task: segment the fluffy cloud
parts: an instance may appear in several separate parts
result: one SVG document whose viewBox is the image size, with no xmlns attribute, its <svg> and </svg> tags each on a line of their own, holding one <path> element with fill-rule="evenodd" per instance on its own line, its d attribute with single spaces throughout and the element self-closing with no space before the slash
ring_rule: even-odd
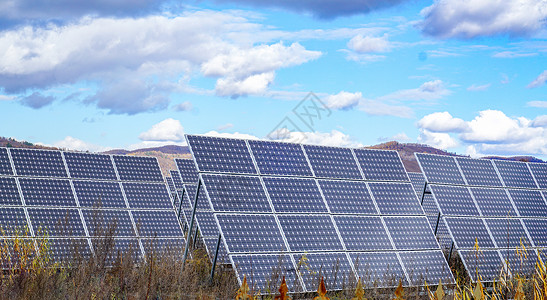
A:
<svg viewBox="0 0 547 300">
<path fill-rule="evenodd" d="M 302 132 L 290 131 L 285 128 L 281 128 L 276 132 L 270 134 L 269 136 L 276 137 L 278 141 L 309 144 L 328 146 L 355 147 L 362 147 L 363 145 L 353 139 L 348 135 L 336 130 L 332 130 L 331 132 Z"/>
<path fill-rule="evenodd" d="M 66 136 L 63 140 L 55 142 L 51 146 L 64 149 L 79 151 L 101 152 L 106 151 L 112 149 L 105 147 L 86 142 L 82 140 L 70 136 Z"/>
<path fill-rule="evenodd" d="M 503 112 L 495 110 L 487 110 L 479 112 L 479 115 L 472 120 L 468 122 L 469 130 L 460 134 L 460 138 L 464 141 L 469 142 L 494 143 L 513 143 L 526 141 L 536 137 L 537 135 L 541 135 L 544 129 L 531 127 L 531 121 L 523 117 L 517 118 L 511 118 L 505 115 Z"/>
<path fill-rule="evenodd" d="M 186 101 L 174 106 L 173 109 L 174 110 L 179 112 L 184 111 L 189 111 L 193 109 L 193 106 L 191 102 L 187 101 Z"/>
<path fill-rule="evenodd" d="M 180 121 L 170 118 L 168 118 L 152 126 L 152 128 L 147 131 L 140 134 L 138 139 L 145 141 L 170 142 L 180 142 L 185 140 L 184 135 L 184 129 L 180 122 Z"/>
<path fill-rule="evenodd" d="M 391 50 L 391 46 L 385 35 L 381 37 L 373 37 L 369 36 L 357 35 L 348 42 L 347 46 L 352 50 L 358 53 L 384 52 Z"/>
<path fill-rule="evenodd" d="M 277 70 L 305 63 L 320 56 L 320 52 L 308 50 L 296 42 L 286 47 L 283 43 L 263 44 L 283 34 L 265 34 L 268 30 L 234 12 L 197 11 L 185 13 L 177 17 L 153 16 L 134 18 L 84 18 L 62 26 L 51 24 L 44 27 L 26 26 L 0 32 L 0 89 L 9 94 L 21 93 L 30 90 L 40 90 L 83 82 L 94 84 L 97 88 L 82 96 L 85 102 L 105 109 L 114 114 L 132 114 L 163 109 L 169 106 L 171 93 L 189 90 L 179 80 L 187 81 L 192 76 L 209 76 L 217 78 L 216 91 L 218 95 L 234 97 L 242 95 L 263 93 L 273 81 Z"/>
<path fill-rule="evenodd" d="M 433 146 L 434 147 L 442 149 L 446 149 L 453 148 L 459 146 L 459 143 L 452 137 L 447 133 L 432 132 L 425 129 L 421 129 L 418 138 L 418 142 Z"/>
<path fill-rule="evenodd" d="M 422 10 L 421 14 L 425 17 L 420 26 L 424 33 L 437 37 L 444 38 L 461 38 L 466 39 L 481 36 L 506 35 L 517 36 L 525 36 L 536 32 L 544 26 L 547 15 L 547 2 L 542 0 L 437 0 L 434 4 Z"/>
<path fill-rule="evenodd" d="M 229 138 L 244 139 L 255 140 L 259 139 L 259 138 L 253 135 L 242 133 L 237 132 L 233 133 L 229 133 L 214 131 L 210 131 L 206 133 L 203 135 L 209 136 L 220 137 Z"/>
<path fill-rule="evenodd" d="M 425 116 L 420 120 L 418 122 L 418 126 L 423 129 L 427 130 L 429 132 L 460 132 L 466 130 L 467 126 L 466 122 L 461 119 L 452 117 L 452 115 L 448 112 L 437 112 Z"/>
<path fill-rule="evenodd" d="M 529 101 L 528 103 L 527 101 L 527 106 L 541 108 L 547 108 L 547 101 Z"/>
<path fill-rule="evenodd" d="M 526 87 L 528 88 L 535 88 L 544 85 L 547 80 L 547 70 L 546 70 L 543 72 L 534 80 Z"/>
<path fill-rule="evenodd" d="M 46 96 L 38 92 L 35 92 L 31 94 L 31 95 L 20 98 L 20 102 L 24 105 L 35 109 L 38 109 L 48 105 L 52 103 L 55 99 L 53 96 Z"/>
<path fill-rule="evenodd" d="M 353 93 L 342 91 L 337 94 L 328 96 L 324 98 L 325 105 L 332 109 L 349 109 L 355 107 L 361 101 L 362 97 L 361 92 Z"/>
</svg>

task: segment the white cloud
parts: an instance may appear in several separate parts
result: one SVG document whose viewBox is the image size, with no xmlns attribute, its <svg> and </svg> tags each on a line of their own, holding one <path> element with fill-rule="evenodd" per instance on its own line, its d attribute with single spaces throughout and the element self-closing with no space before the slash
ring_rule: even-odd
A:
<svg viewBox="0 0 547 300">
<path fill-rule="evenodd" d="M 187 101 L 186 101 L 184 102 L 183 102 L 174 106 L 173 109 L 176 111 L 180 111 L 178 112 L 185 111 L 189 111 L 193 109 L 193 106 L 191 102 Z"/>
<path fill-rule="evenodd" d="M 539 55 L 536 53 L 526 53 L 511 51 L 501 51 L 503 52 L 498 52 L 493 55 L 492 56 L 492 57 L 497 58 L 514 58 L 527 57 Z"/>
<path fill-rule="evenodd" d="M 380 142 L 394 141 L 403 142 L 407 142 L 411 141 L 411 139 L 406 133 L 402 132 L 389 137 L 379 137 L 378 140 Z"/>
<path fill-rule="evenodd" d="M 358 53 L 384 52 L 389 51 L 392 47 L 388 40 L 386 35 L 379 37 L 365 36 L 361 35 L 357 35 L 350 40 L 347 44 L 348 48 Z"/>
<path fill-rule="evenodd" d="M 411 100 L 415 101 L 426 100 L 434 100 L 442 98 L 444 96 L 451 94 L 451 91 L 446 88 L 444 82 L 437 79 L 438 80 L 429 81 L 422 84 L 419 88 L 413 89 L 409 89 L 397 91 L 379 98 L 383 100 L 395 100 L 406 101 Z"/>
<path fill-rule="evenodd" d="M 204 135 L 208 136 L 221 137 L 227 138 L 244 139 L 256 140 L 260 138 L 253 135 L 242 133 L 237 132 L 233 133 L 229 133 L 214 131 L 210 131 L 204 134 Z"/>
<path fill-rule="evenodd" d="M 544 85 L 547 80 L 547 70 L 546 70 L 543 72 L 526 87 L 528 88 L 535 88 Z"/>
<path fill-rule="evenodd" d="M 110 148 L 101 146 L 86 142 L 82 140 L 75 138 L 71 136 L 66 136 L 63 140 L 55 142 L 51 146 L 64 149 L 78 151 L 101 152 L 106 151 L 112 149 Z"/>
<path fill-rule="evenodd" d="M 184 129 L 180 122 L 180 121 L 170 118 L 168 118 L 152 126 L 152 128 L 147 131 L 140 134 L 139 139 L 143 141 L 164 142 L 180 142 L 185 140 L 184 135 Z"/>
<path fill-rule="evenodd" d="M 529 101 L 528 103 L 527 101 L 527 106 L 541 108 L 547 108 L 547 101 Z"/>
<path fill-rule="evenodd" d="M 418 121 L 418 126 L 421 128 L 431 132 L 459 132 L 463 131 L 467 129 L 467 125 L 465 121 L 461 119 L 453 117 L 450 113 L 445 111 L 446 112 L 438 112 L 427 115 Z"/>
<path fill-rule="evenodd" d="M 446 150 L 446 149 L 453 148 L 459 146 L 459 143 L 452 137 L 448 133 L 432 132 L 425 129 L 421 129 L 418 138 L 418 142 L 422 143 L 438 148 Z"/>
<path fill-rule="evenodd" d="M 363 145 L 353 139 L 349 136 L 337 130 L 333 130 L 330 132 L 298 132 L 290 131 L 285 128 L 279 130 L 269 135 L 272 136 L 279 137 L 278 141 L 308 144 L 328 146 L 353 147 L 362 147 Z"/>
<path fill-rule="evenodd" d="M 469 127 L 468 131 L 461 133 L 460 137 L 463 141 L 470 142 L 493 143 L 508 143 L 521 142 L 532 139 L 543 131 L 543 129 L 531 127 L 531 121 L 523 117 L 517 118 L 511 118 L 505 115 L 503 112 L 495 110 L 486 110 L 479 112 L 479 115 L 467 123 Z"/>
<path fill-rule="evenodd" d="M 0 93 L 0 101 L 7 101 L 14 100 L 16 97 L 12 95 L 1 95 Z"/>
<path fill-rule="evenodd" d="M 488 89 L 491 85 L 492 84 L 487 84 L 479 85 L 473 84 L 466 89 L 469 91 L 484 91 Z"/>
<path fill-rule="evenodd" d="M 545 24 L 547 17 L 547 2 L 542 0 L 436 0 L 434 4 L 422 10 L 421 14 L 424 18 L 420 25 L 424 33 L 437 37 L 446 38 L 472 38 L 480 36 L 508 35 L 515 36 L 527 36 L 539 31 Z"/>
<path fill-rule="evenodd" d="M 350 109 L 354 107 L 359 103 L 362 98 L 362 93 L 360 92 L 353 93 L 342 91 L 337 94 L 328 96 L 323 99 L 326 106 L 332 109 Z"/>
</svg>

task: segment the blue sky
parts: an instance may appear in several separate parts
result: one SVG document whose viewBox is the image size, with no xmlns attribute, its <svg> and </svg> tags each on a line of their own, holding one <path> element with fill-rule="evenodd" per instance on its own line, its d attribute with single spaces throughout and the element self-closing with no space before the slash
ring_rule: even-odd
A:
<svg viewBox="0 0 547 300">
<path fill-rule="evenodd" d="M 184 145 L 184 133 L 254 138 L 271 138 L 317 144 L 348 146 L 370 145 L 392 140 L 423 143 L 471 156 L 529 154 L 547 159 L 547 2 L 543 0 L 454 0 L 420 1 L 390 0 L 259 1 L 241 0 L 192 1 L 60 1 L 0 0 L 0 135 L 76 150 L 102 151 L 113 148 L 136 148 L 172 144 Z"/>
</svg>

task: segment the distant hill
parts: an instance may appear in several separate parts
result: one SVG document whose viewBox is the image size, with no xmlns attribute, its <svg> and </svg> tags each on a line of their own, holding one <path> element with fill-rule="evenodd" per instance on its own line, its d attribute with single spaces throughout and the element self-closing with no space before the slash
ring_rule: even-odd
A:
<svg viewBox="0 0 547 300">
<path fill-rule="evenodd" d="M 161 147 L 147 148 L 132 150 L 117 149 L 104 152 L 106 154 L 124 155 L 147 156 L 157 157 L 164 176 L 170 176 L 169 170 L 177 170 L 176 166 L 174 162 L 175 158 L 191 159 L 191 155 L 188 146 L 167 145 Z M 366 147 L 372 149 L 396 150 L 399 154 L 407 171 L 412 172 L 421 172 L 421 171 L 415 158 L 414 153 L 426 153 L 451 156 L 464 156 L 438 149 L 425 144 L 409 143 L 401 143 L 394 141 Z M 57 149 L 55 148 L 38 145 L 25 141 L 18 141 L 14 139 L 0 137 L 0 147 L 26 148 L 45 149 Z M 530 156 L 515 156 L 509 157 L 489 156 L 483 158 L 494 159 L 544 163 L 543 160 Z"/>
</svg>

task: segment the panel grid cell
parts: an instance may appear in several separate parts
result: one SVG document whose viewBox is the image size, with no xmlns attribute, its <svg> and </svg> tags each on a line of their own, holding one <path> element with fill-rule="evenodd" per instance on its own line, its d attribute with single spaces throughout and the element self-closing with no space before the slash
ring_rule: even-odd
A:
<svg viewBox="0 0 547 300">
<path fill-rule="evenodd" d="M 56 151 L 41 150 L 19 149 L 10 149 L 11 156 L 14 164 L 17 175 L 22 176 L 51 177 L 67 177 L 65 166 L 60 152 Z"/>
<path fill-rule="evenodd" d="M 260 180 L 258 177 L 203 174 L 202 177 L 203 181 L 215 212 L 267 212 L 272 213 L 267 197 Z"/>
<path fill-rule="evenodd" d="M 468 185 L 501 187 L 503 186 L 493 165 L 491 160 L 481 159 L 474 159 L 462 157 L 456 157 L 456 159 L 466 180 Z"/>
<path fill-rule="evenodd" d="M 318 180 L 321 189 L 324 197 L 331 212 L 332 213 L 359 214 L 378 214 L 376 208 L 367 188 L 366 183 L 362 182 L 333 180 Z"/>
<path fill-rule="evenodd" d="M 0 148 L 0 175 L 13 175 L 13 171 L 9 157 L 8 152 L 6 148 Z"/>
<path fill-rule="evenodd" d="M 543 189 L 547 189 L 547 164 L 545 163 L 535 163 L 529 162 L 528 165 L 531 170 L 534 177 L 539 186 L 539 188 Z"/>
<path fill-rule="evenodd" d="M 140 237 L 182 237 L 182 231 L 174 211 L 132 211 L 134 221 L 137 227 Z"/>
<path fill-rule="evenodd" d="M 332 221 L 328 215 L 280 215 L 278 218 L 282 229 L 288 242 L 291 251 L 337 251 L 344 250 Z"/>
<path fill-rule="evenodd" d="M 198 172 L 194 161 L 189 159 L 175 159 L 176 164 L 181 177 L 183 183 L 188 184 L 196 184 L 198 181 Z"/>
<path fill-rule="evenodd" d="M 163 176 L 160 169 L 156 159 L 157 158 L 149 157 L 125 156 L 113 155 L 114 160 L 120 179 L 124 181 L 133 181 L 156 182 L 163 182 Z"/>
<path fill-rule="evenodd" d="M 67 237 L 78 236 L 85 236 L 84 227 L 77 209 L 63 209 L 29 208 L 28 212 L 35 236 Z"/>
<path fill-rule="evenodd" d="M 418 214 L 423 215 L 423 211 L 412 187 L 411 183 L 384 183 L 377 182 L 373 183 L 367 183 L 382 215 L 395 215 Z"/>
<path fill-rule="evenodd" d="M 350 148 L 328 147 L 324 146 L 304 145 L 304 148 L 311 165 L 316 177 L 334 178 L 343 179 L 363 179 L 352 152 Z"/>
<path fill-rule="evenodd" d="M 9 236 L 21 236 L 30 235 L 25 213 L 23 208 L 4 207 L 0 207 L 0 236 L 4 237 Z"/>
<path fill-rule="evenodd" d="M 31 206 L 68 206 L 75 207 L 76 204 L 73 192 L 69 180 L 53 179 L 42 179 L 20 178 L 19 181 L 22 193 L 25 200 L 25 204 Z"/>
<path fill-rule="evenodd" d="M 436 241 L 426 217 L 385 217 L 383 218 L 392 239 L 395 245 L 396 249 L 401 250 L 436 249 L 440 248 Z"/>
<path fill-rule="evenodd" d="M 418 251 L 400 252 L 399 254 L 406 271 L 413 285 L 422 285 L 425 283 L 432 285 L 438 284 L 439 280 L 445 284 L 452 284 L 455 282 L 453 276 L 442 252 L 437 250 L 438 251 Z"/>
<path fill-rule="evenodd" d="M 144 183 L 124 182 L 122 184 L 128 201 L 131 208 L 167 209 L 173 208 L 167 189 L 165 184 L 155 183 Z"/>
<path fill-rule="evenodd" d="M 91 251 L 88 244 L 87 239 L 47 239 L 48 248 L 49 252 L 48 253 L 50 257 L 53 261 L 71 265 L 87 262 L 91 256 Z"/>
<path fill-rule="evenodd" d="M 392 246 L 380 217 L 348 216 L 334 216 L 335 223 L 340 232 L 342 238 L 347 250 L 363 251 L 384 250 L 393 250 Z"/>
<path fill-rule="evenodd" d="M 471 195 L 467 187 L 451 186 L 431 185 L 430 188 L 440 208 L 440 210 L 443 215 L 466 216 L 480 216 L 479 212 Z"/>
<path fill-rule="evenodd" d="M 472 281 L 476 282 L 479 277 L 482 282 L 491 282 L 498 278 L 504 268 L 504 265 L 497 251 L 495 250 L 482 250 L 478 251 L 472 250 L 460 250 L 459 253 L 462 260 Z"/>
<path fill-rule="evenodd" d="M 482 220 L 477 218 L 444 218 L 447 226 L 451 232 L 458 249 L 471 249 L 475 247 L 475 243 L 477 242 L 480 248 L 494 248 L 495 246 Z"/>
<path fill-rule="evenodd" d="M 255 252 L 282 252 L 287 250 L 284 243 L 275 219 L 273 215 L 241 215 L 219 214 L 215 216 L 223 233 L 223 237 L 226 243 L 227 248 L 231 254 L 236 253 Z"/>
<path fill-rule="evenodd" d="M 300 268 L 301 275 L 308 292 L 315 292 L 323 276 L 324 282 L 329 290 L 341 290 L 352 285 L 355 280 L 355 275 L 351 266 L 345 253 L 336 252 L 332 253 L 319 253 L 300 255 L 292 255 L 298 267 L 300 261 L 302 261 L 305 256 L 307 267 Z"/>
<path fill-rule="evenodd" d="M 396 151 L 365 149 L 353 149 L 354 153 L 367 180 L 390 181 L 409 181 L 407 174 L 397 152 Z"/>
<path fill-rule="evenodd" d="M 126 208 L 126 206 L 122 191 L 118 182 L 105 182 L 83 181 L 75 181 L 72 182 L 80 205 L 82 207 L 109 208 Z"/>
<path fill-rule="evenodd" d="M 171 193 L 175 193 L 176 191 L 175 185 L 172 177 L 170 175 L 169 177 L 165 177 L 165 181 L 169 188 L 169 190 Z"/>
<path fill-rule="evenodd" d="M 412 185 L 418 197 L 419 200 L 420 198 L 421 200 L 424 189 L 425 183 L 425 178 L 422 173 L 412 172 L 407 172 L 408 175 Z M 428 186 L 426 191 L 430 191 Z"/>
<path fill-rule="evenodd" d="M 485 219 L 488 227 L 496 243 L 498 248 L 510 248 L 514 249 L 518 246 L 524 245 L 526 248 L 530 248 L 531 246 L 526 233 L 524 229 L 521 224 L 519 219 L 513 219 L 505 218 L 501 219 L 495 218 L 497 219 Z"/>
<path fill-rule="evenodd" d="M 171 179 L 172 179 L 174 186 L 176 190 L 182 190 L 184 186 L 183 182 L 178 171 L 172 170 L 170 170 Z"/>
<path fill-rule="evenodd" d="M 538 188 L 530 172 L 526 163 L 522 162 L 513 161 L 493 160 L 501 177 L 503 181 L 507 187 L 512 187 L 527 188 L 536 189 Z"/>
<path fill-rule="evenodd" d="M 261 174 L 266 175 L 278 175 L 301 176 L 313 176 L 312 172 L 301 147 L 299 144 L 283 143 L 278 142 L 258 141 L 250 140 L 249 143 L 257 165 Z"/>
<path fill-rule="evenodd" d="M 83 215 L 85 220 L 89 235 L 95 237 L 132 237 L 136 236 L 128 211 L 120 210 L 100 210 L 96 209 L 94 210 L 82 210 Z"/>
<path fill-rule="evenodd" d="M 65 160 L 71 177 L 74 178 L 96 179 L 103 180 L 117 180 L 117 178 L 111 158 L 109 155 L 82 153 L 64 152 Z"/>
<path fill-rule="evenodd" d="M 547 217 L 547 206 L 540 192 L 541 191 L 533 190 L 509 189 L 509 193 L 515 205 L 521 216 L 528 217 Z"/>
<path fill-rule="evenodd" d="M 19 192 L 15 178 L 0 177 L 0 205 L 4 206 L 5 205 L 22 205 L 22 201 Z"/>
<path fill-rule="evenodd" d="M 409 285 L 402 267 L 395 252 L 362 252 L 364 253 L 354 252 L 349 254 L 358 276 L 363 280 L 363 284 L 368 288 L 377 286 L 388 287 L 396 287 L 401 279 L 403 286 Z"/>
<path fill-rule="evenodd" d="M 506 192 L 504 189 L 471 188 L 471 192 L 473 195 L 481 211 L 483 216 L 497 216 L 501 217 L 516 216 L 516 213 Z"/>
<path fill-rule="evenodd" d="M 448 156 L 434 155 L 421 153 L 414 153 L 423 171 L 426 176 L 428 183 L 440 183 L 447 184 L 464 185 L 465 182 L 455 161 L 454 157 Z"/>
<path fill-rule="evenodd" d="M 328 212 L 318 187 L 314 179 L 292 178 L 283 178 L 265 177 L 263 180 L 276 212 L 303 212 L 301 213 L 312 212 L 326 213 Z"/>
<path fill-rule="evenodd" d="M 527 230 L 530 235 L 533 242 L 536 247 L 547 247 L 547 219 L 523 219 L 524 224 Z"/>
</svg>

